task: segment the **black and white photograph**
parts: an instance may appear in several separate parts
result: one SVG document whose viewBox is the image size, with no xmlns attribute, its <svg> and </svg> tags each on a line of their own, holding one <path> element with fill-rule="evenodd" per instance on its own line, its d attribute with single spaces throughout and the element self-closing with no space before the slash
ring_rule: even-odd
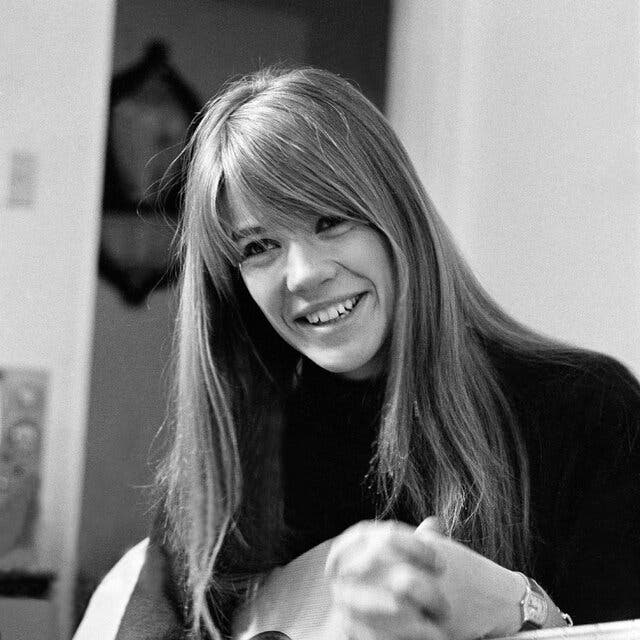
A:
<svg viewBox="0 0 640 640">
<path fill-rule="evenodd" d="M 2 0 L 0 18 L 0 640 L 640 640 L 640 2 L 634 0 L 53 0 Z"/>
</svg>

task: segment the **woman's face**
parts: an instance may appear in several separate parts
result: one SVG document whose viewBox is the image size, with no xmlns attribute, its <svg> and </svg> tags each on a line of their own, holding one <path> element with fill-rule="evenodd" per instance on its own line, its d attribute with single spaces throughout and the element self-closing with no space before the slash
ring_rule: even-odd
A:
<svg viewBox="0 0 640 640">
<path fill-rule="evenodd" d="M 233 198 L 229 198 L 236 241 L 242 256 L 240 269 L 243 280 L 250 294 L 276 332 L 295 349 L 326 370 L 354 379 L 373 377 L 383 370 L 385 358 L 385 343 L 391 329 L 395 299 L 395 285 L 391 258 L 383 237 L 369 226 L 336 218 L 323 217 L 309 218 L 296 230 L 265 231 L 250 212 L 234 205 Z"/>
</svg>

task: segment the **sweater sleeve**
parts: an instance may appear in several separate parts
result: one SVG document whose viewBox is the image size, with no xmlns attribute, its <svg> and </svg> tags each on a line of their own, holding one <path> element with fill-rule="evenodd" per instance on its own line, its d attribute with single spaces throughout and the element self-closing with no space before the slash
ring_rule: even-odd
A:
<svg viewBox="0 0 640 640">
<path fill-rule="evenodd" d="M 550 427 L 556 433 L 547 433 L 540 446 L 554 448 L 541 454 L 540 481 L 544 488 L 537 498 L 544 501 L 540 509 L 539 544 L 537 563 L 541 582 L 561 609 L 571 614 L 576 624 L 582 624 L 636 618 L 640 617 L 640 444 L 638 436 L 640 427 L 640 385 L 627 369 L 610 358 L 601 357 L 575 377 L 567 378 L 557 391 L 562 397 L 562 410 Z"/>
</svg>

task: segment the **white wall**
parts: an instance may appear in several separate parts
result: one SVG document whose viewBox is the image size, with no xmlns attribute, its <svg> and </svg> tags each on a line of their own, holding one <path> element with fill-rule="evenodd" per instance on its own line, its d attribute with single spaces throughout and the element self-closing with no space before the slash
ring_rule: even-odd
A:
<svg viewBox="0 0 640 640">
<path fill-rule="evenodd" d="M 387 113 L 415 162 L 424 183 L 486 288 L 514 315 L 543 332 L 614 355 L 640 373 L 640 28 L 640 4 L 635 0 L 538 0 L 524 3 L 502 0 L 488 2 L 437 0 L 396 0 L 392 22 Z"/>
<path fill-rule="evenodd" d="M 82 476 L 102 173 L 102 153 L 112 40 L 114 0 L 72 0 L 48 2 L 5 0 L 0 5 L 0 234 L 0 366 L 24 366 L 48 370 L 50 377 L 50 394 L 43 453 L 42 512 L 38 543 L 41 563 L 58 571 L 56 597 L 59 605 L 61 638 L 68 635 Z M 10 194 L 11 157 L 15 152 L 28 154 L 35 162 L 31 204 L 14 204 Z"/>
</svg>

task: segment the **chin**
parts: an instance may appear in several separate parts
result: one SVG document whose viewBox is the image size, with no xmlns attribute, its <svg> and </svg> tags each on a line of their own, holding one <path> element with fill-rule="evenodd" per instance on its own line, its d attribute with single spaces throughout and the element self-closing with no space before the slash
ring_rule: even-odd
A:
<svg viewBox="0 0 640 640">
<path fill-rule="evenodd" d="M 377 363 L 375 357 L 367 358 L 360 357 L 347 359 L 343 357 L 335 359 L 330 359 L 325 356 L 314 357 L 313 355 L 308 355 L 309 359 L 313 361 L 316 365 L 329 372 L 353 380 L 364 379 L 375 376 L 379 371 L 380 368 Z"/>
</svg>

